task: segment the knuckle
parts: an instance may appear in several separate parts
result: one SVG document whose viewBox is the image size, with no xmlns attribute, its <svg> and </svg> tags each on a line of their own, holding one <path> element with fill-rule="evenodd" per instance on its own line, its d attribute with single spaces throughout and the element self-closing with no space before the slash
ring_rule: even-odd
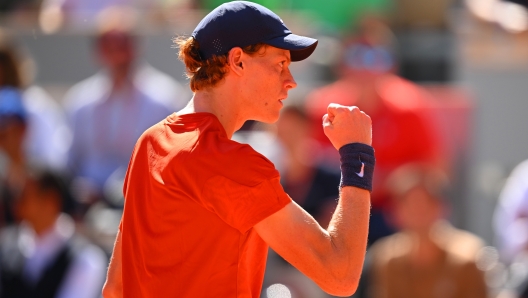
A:
<svg viewBox="0 0 528 298">
<path fill-rule="evenodd" d="M 328 106 L 329 109 L 336 109 L 340 107 L 340 105 L 335 103 L 330 103 Z"/>
</svg>

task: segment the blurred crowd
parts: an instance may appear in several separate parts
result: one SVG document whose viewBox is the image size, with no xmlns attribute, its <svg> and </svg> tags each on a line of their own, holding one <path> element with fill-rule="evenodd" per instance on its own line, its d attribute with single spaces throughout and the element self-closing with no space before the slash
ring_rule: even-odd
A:
<svg viewBox="0 0 528 298">
<path fill-rule="evenodd" d="M 316 20 L 319 36 L 331 35 L 340 43 L 334 47 L 321 41 L 322 52 L 315 53 L 315 59 L 332 63 L 312 64 L 307 71 L 321 74 L 301 83 L 312 87 L 291 95 L 276 124 L 248 123 L 233 138 L 238 141 L 248 143 L 272 161 L 280 172 L 284 190 L 324 227 L 328 225 L 339 196 L 339 155 L 322 132 L 321 119 L 329 103 L 358 106 L 372 117 L 376 164 L 367 256 L 359 290 L 353 297 L 390 298 L 394 297 L 491 298 L 528 297 L 528 160 L 517 166 L 502 189 L 493 220 L 496 241 L 489 243 L 456 225 L 453 214 L 466 201 L 459 186 L 464 179 L 464 161 L 468 155 L 471 126 L 469 119 L 474 108 L 470 95 L 454 84 L 454 56 L 456 41 L 449 19 L 451 7 L 463 4 L 448 0 L 400 0 L 338 1 L 331 7 L 320 1 L 289 1 L 263 0 L 258 2 L 277 11 L 299 12 L 300 19 Z M 99 297 L 123 206 L 122 186 L 128 162 L 136 141 L 143 131 L 184 106 L 191 95 L 186 85 L 149 64 L 141 57 L 139 23 L 172 25 L 171 18 L 187 20 L 224 2 L 220 0 L 174 0 L 156 1 L 134 0 L 0 0 L 0 59 L 0 297 Z M 62 98 L 55 98 L 27 74 L 31 58 L 18 44 L 15 26 L 38 24 L 43 33 L 89 32 L 92 52 L 97 59 L 99 71 L 70 87 Z M 288 263 L 270 250 L 262 297 L 329 297 Z M 528 28 L 528 14 L 522 1 L 510 1 L 501 8 L 515 13 L 511 18 L 524 21 L 500 23 L 508 31 L 520 32 Z M 482 0 L 481 5 L 469 0 L 464 3 L 479 17 L 497 1 Z"/>
</svg>

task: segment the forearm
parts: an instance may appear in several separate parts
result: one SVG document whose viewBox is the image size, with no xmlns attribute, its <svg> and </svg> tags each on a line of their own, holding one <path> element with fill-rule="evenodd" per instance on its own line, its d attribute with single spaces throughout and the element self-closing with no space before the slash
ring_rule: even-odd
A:
<svg viewBox="0 0 528 298">
<path fill-rule="evenodd" d="M 334 213 L 327 230 L 330 237 L 331 244 L 331 248 L 328 254 L 328 262 L 331 266 L 333 272 L 338 279 L 342 279 L 357 285 L 361 273 L 366 251 L 370 211 L 370 192 L 366 190 L 354 187 L 343 187 L 341 191 L 339 203 Z"/>
</svg>

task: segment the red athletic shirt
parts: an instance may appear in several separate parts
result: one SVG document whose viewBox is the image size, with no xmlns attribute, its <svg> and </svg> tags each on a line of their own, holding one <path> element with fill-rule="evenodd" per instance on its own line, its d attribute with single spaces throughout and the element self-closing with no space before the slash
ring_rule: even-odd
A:
<svg viewBox="0 0 528 298">
<path fill-rule="evenodd" d="M 179 116 L 174 114 L 147 130 L 138 140 L 130 161 L 124 187 L 125 203 L 124 212 L 120 228 L 122 235 L 122 260 L 124 297 L 260 297 L 268 246 L 253 229 L 254 225 L 287 205 L 291 200 L 279 184 L 279 174 L 272 163 L 249 146 L 230 140 L 216 117 L 209 113 L 196 113 Z"/>
</svg>

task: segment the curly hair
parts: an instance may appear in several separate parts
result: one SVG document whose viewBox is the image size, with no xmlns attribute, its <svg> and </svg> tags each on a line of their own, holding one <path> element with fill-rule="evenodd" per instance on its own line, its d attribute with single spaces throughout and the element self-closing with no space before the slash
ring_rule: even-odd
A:
<svg viewBox="0 0 528 298">
<path fill-rule="evenodd" d="M 185 64 L 186 70 L 186 75 L 190 80 L 190 87 L 193 92 L 214 86 L 223 79 L 227 71 L 226 67 L 227 63 L 227 54 L 219 55 L 215 55 L 208 60 L 202 61 L 199 52 L 199 42 L 192 37 L 176 37 L 173 41 L 175 45 L 179 49 L 178 58 Z M 262 48 L 267 45 L 259 43 L 242 48 L 244 52 L 250 55 L 254 55 Z"/>
</svg>

